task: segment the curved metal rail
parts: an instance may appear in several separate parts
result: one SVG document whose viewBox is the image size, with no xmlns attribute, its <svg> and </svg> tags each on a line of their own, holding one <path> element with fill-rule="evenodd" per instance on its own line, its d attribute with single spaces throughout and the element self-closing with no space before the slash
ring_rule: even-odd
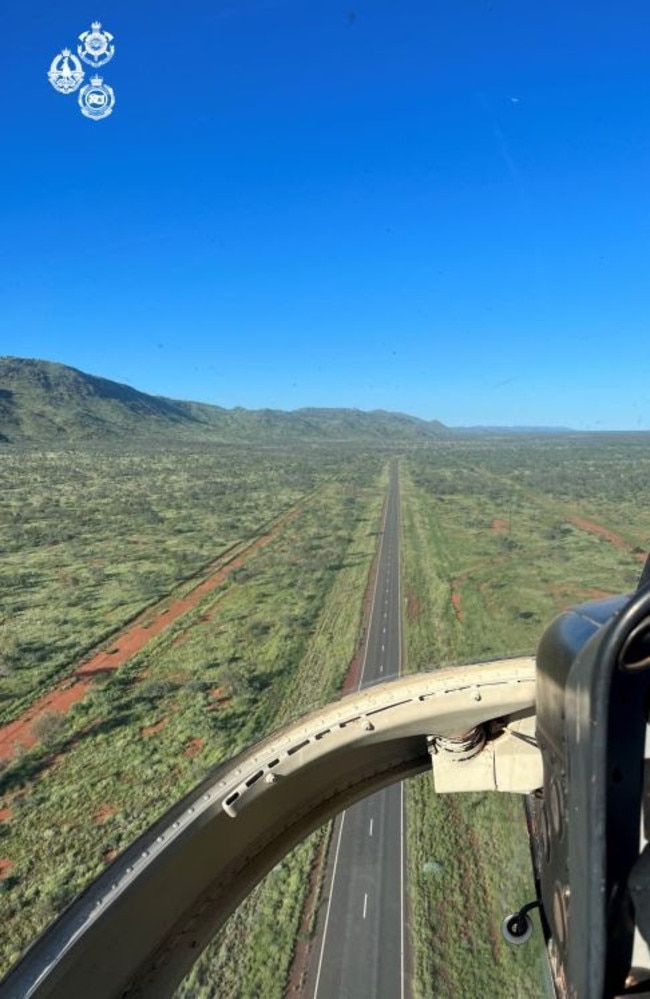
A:
<svg viewBox="0 0 650 999">
<path fill-rule="evenodd" d="M 222 924 L 256 883 L 300 840 L 351 803 L 385 786 L 429 768 L 429 736 L 456 736 L 492 719 L 528 716 L 534 711 L 535 675 L 533 658 L 517 658 L 417 674 L 355 693 L 310 715 L 270 737 L 219 768 L 136 841 L 32 945 L 0 985 L 1 998 L 65 999 L 170 995 Z"/>
</svg>

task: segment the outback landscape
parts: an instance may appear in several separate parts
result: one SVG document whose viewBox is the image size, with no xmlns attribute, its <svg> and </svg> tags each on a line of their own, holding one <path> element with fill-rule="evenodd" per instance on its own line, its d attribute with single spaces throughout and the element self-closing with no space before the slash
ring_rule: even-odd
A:
<svg viewBox="0 0 650 999">
<path fill-rule="evenodd" d="M 362 649 L 391 461 L 398 461 L 401 502 L 401 568 L 404 669 L 415 671 L 534 651 L 542 631 L 559 611 L 575 603 L 635 588 L 650 542 L 650 519 L 641 497 L 650 472 L 649 437 L 644 434 L 458 433 L 440 424 L 397 414 L 348 410 L 245 411 L 163 400 L 58 365 L 0 358 L 0 590 L 0 893 L 4 915 L 0 973 L 4 973 L 28 943 L 151 822 L 217 765 L 266 733 L 352 688 Z M 434 797 L 430 774 L 406 784 L 410 990 L 414 998 L 491 994 L 504 997 L 543 995 L 540 935 L 525 948 L 509 949 L 499 936 L 503 916 L 534 896 L 522 803 L 518 796 L 462 795 Z M 250 896 L 179 988 L 180 996 L 279 997 L 300 994 L 319 908 L 330 832 L 326 827 L 291 854 Z"/>
</svg>

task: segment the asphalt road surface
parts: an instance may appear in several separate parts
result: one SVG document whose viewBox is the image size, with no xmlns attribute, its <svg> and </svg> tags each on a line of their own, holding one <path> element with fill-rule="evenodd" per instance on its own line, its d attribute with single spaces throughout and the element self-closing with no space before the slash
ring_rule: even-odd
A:
<svg viewBox="0 0 650 999">
<path fill-rule="evenodd" d="M 408 994 L 405 978 L 404 873 L 405 864 L 403 788 L 401 784 L 392 786 L 352 806 L 337 819 L 334 828 L 314 953 L 310 992 L 315 999 L 404 999 Z M 361 688 L 400 674 L 401 661 L 400 525 L 398 464 L 391 465 L 389 489 L 378 556 L 377 571 L 360 683 Z"/>
</svg>

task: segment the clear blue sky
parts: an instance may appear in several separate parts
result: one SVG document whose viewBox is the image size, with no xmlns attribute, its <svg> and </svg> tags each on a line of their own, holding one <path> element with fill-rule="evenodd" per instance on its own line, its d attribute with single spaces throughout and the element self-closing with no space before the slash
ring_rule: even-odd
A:
<svg viewBox="0 0 650 999">
<path fill-rule="evenodd" d="M 525 3 L 520 0 L 192 0 L 151 4 L 121 1 L 8 0 L 3 10 L 0 271 L 0 353 L 57 360 L 153 393 L 249 407 L 349 406 L 398 410 L 451 424 L 563 424 L 579 428 L 650 429 L 650 9 L 647 0 Z M 75 97 L 56 94 L 45 77 L 52 58 L 97 19 L 115 36 L 116 56 L 101 72 L 116 94 L 115 113 L 106 121 L 90 122 L 80 115 Z"/>
</svg>

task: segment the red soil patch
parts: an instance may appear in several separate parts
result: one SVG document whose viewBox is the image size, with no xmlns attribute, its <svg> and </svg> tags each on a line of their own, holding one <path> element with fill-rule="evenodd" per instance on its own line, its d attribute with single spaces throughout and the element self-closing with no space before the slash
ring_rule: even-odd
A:
<svg viewBox="0 0 650 999">
<path fill-rule="evenodd" d="M 190 741 L 190 743 L 184 748 L 183 753 L 184 757 L 188 758 L 192 758 L 198 755 L 202 750 L 205 743 L 204 739 L 197 737 Z"/>
<path fill-rule="evenodd" d="M 140 732 L 142 738 L 146 740 L 164 728 L 168 721 L 168 719 L 164 718 L 150 726 L 143 727 Z"/>
<path fill-rule="evenodd" d="M 296 937 L 293 960 L 287 987 L 285 991 L 286 996 L 293 994 L 305 995 L 306 978 L 310 964 L 310 952 L 314 941 L 310 937 L 310 931 L 313 918 L 320 899 L 319 883 L 326 858 L 326 853 L 321 842 L 314 853 L 309 875 L 309 886 L 302 913 L 300 929 Z"/>
<path fill-rule="evenodd" d="M 454 589 L 452 584 L 451 600 L 456 617 L 459 622 L 465 621 L 465 613 L 462 607 L 462 598 L 460 593 L 458 590 Z"/>
<path fill-rule="evenodd" d="M 368 580 L 362 606 L 360 639 L 358 648 L 348 667 L 347 673 L 341 689 L 342 695 L 358 691 L 361 680 L 368 631 L 371 615 L 373 598 L 375 591 L 380 546 L 378 544 L 368 576 Z M 383 532 L 385 528 L 388 498 L 386 497 L 381 511 L 379 531 Z"/>
<path fill-rule="evenodd" d="M 568 518 L 570 523 L 582 530 L 589 533 L 602 538 L 613 544 L 619 550 L 633 553 L 638 561 L 644 563 L 646 559 L 645 554 L 627 541 L 618 534 L 592 521 L 573 515 Z"/>
<path fill-rule="evenodd" d="M 0 859 L 0 878 L 5 878 L 14 866 L 12 861 L 8 859 Z"/>
<path fill-rule="evenodd" d="M 609 598 L 615 595 L 613 592 L 595 588 L 575 587 L 568 584 L 556 583 L 549 584 L 549 590 L 554 599 L 556 605 L 559 609 L 563 609 L 571 605 L 578 603 Z"/>
<path fill-rule="evenodd" d="M 378 565 L 379 547 L 378 547 L 370 570 L 362 607 L 360 641 L 356 652 L 348 667 L 347 673 L 340 692 L 344 695 L 358 690 L 361 679 L 367 637 L 375 588 Z M 381 517 L 381 530 L 384 530 L 387 500 L 385 500 Z"/>
<path fill-rule="evenodd" d="M 494 519 L 492 522 L 491 529 L 493 533 L 500 535 L 504 535 L 508 533 L 508 525 L 506 521 L 501 519 Z"/>
<path fill-rule="evenodd" d="M 96 677 L 115 670 L 144 648 L 153 637 L 166 629 L 177 619 L 195 607 L 204 596 L 218 588 L 234 570 L 243 566 L 246 558 L 269 543 L 277 534 L 281 527 L 298 513 L 298 507 L 276 520 L 272 530 L 261 536 L 243 549 L 240 554 L 225 562 L 223 555 L 212 563 L 215 570 L 184 597 L 170 602 L 162 601 L 138 615 L 127 629 L 116 635 L 110 650 L 102 649 L 97 651 L 72 674 L 72 682 L 68 679 L 59 684 L 52 692 L 37 701 L 18 719 L 0 728 L 0 761 L 12 759 L 18 747 L 31 748 L 37 742 L 31 730 L 32 723 L 46 711 L 65 712 L 85 697 Z"/>
<path fill-rule="evenodd" d="M 0 808 L 0 822 L 10 821 L 12 817 L 12 810 L 9 808 Z"/>
<path fill-rule="evenodd" d="M 76 675 L 81 676 L 116 669 L 141 650 L 155 636 L 168 628 L 173 622 L 193 609 L 205 595 L 214 591 L 237 569 L 244 565 L 245 558 L 265 546 L 273 539 L 280 525 L 273 531 L 261 536 L 253 542 L 239 555 L 230 560 L 225 566 L 219 563 L 220 567 L 182 598 L 174 600 L 164 606 L 160 604 L 154 608 L 150 608 L 134 619 L 129 629 L 118 636 L 110 652 L 102 651 L 95 654 L 77 670 Z"/>
<path fill-rule="evenodd" d="M 420 616 L 422 609 L 420 600 L 410 586 L 407 588 L 406 609 L 407 619 L 412 620 Z"/>
<path fill-rule="evenodd" d="M 116 813 L 116 809 L 113 805 L 104 804 L 97 809 L 93 815 L 93 821 L 96 826 L 102 824 Z"/>
<path fill-rule="evenodd" d="M 0 760 L 7 760 L 13 758 L 17 746 L 29 748 L 36 744 L 37 740 L 32 731 L 33 722 L 46 712 L 66 712 L 75 703 L 82 700 L 92 685 L 89 679 L 68 681 L 37 701 L 18 719 L 0 728 Z"/>
<path fill-rule="evenodd" d="M 596 588 L 584 588 L 579 591 L 580 597 L 589 600 L 598 600 L 608 598 L 614 596 L 615 594 L 611 592 Z"/>
<path fill-rule="evenodd" d="M 118 850 L 112 849 L 107 851 L 104 855 L 103 859 L 106 864 L 110 863 L 118 856 Z"/>
</svg>

